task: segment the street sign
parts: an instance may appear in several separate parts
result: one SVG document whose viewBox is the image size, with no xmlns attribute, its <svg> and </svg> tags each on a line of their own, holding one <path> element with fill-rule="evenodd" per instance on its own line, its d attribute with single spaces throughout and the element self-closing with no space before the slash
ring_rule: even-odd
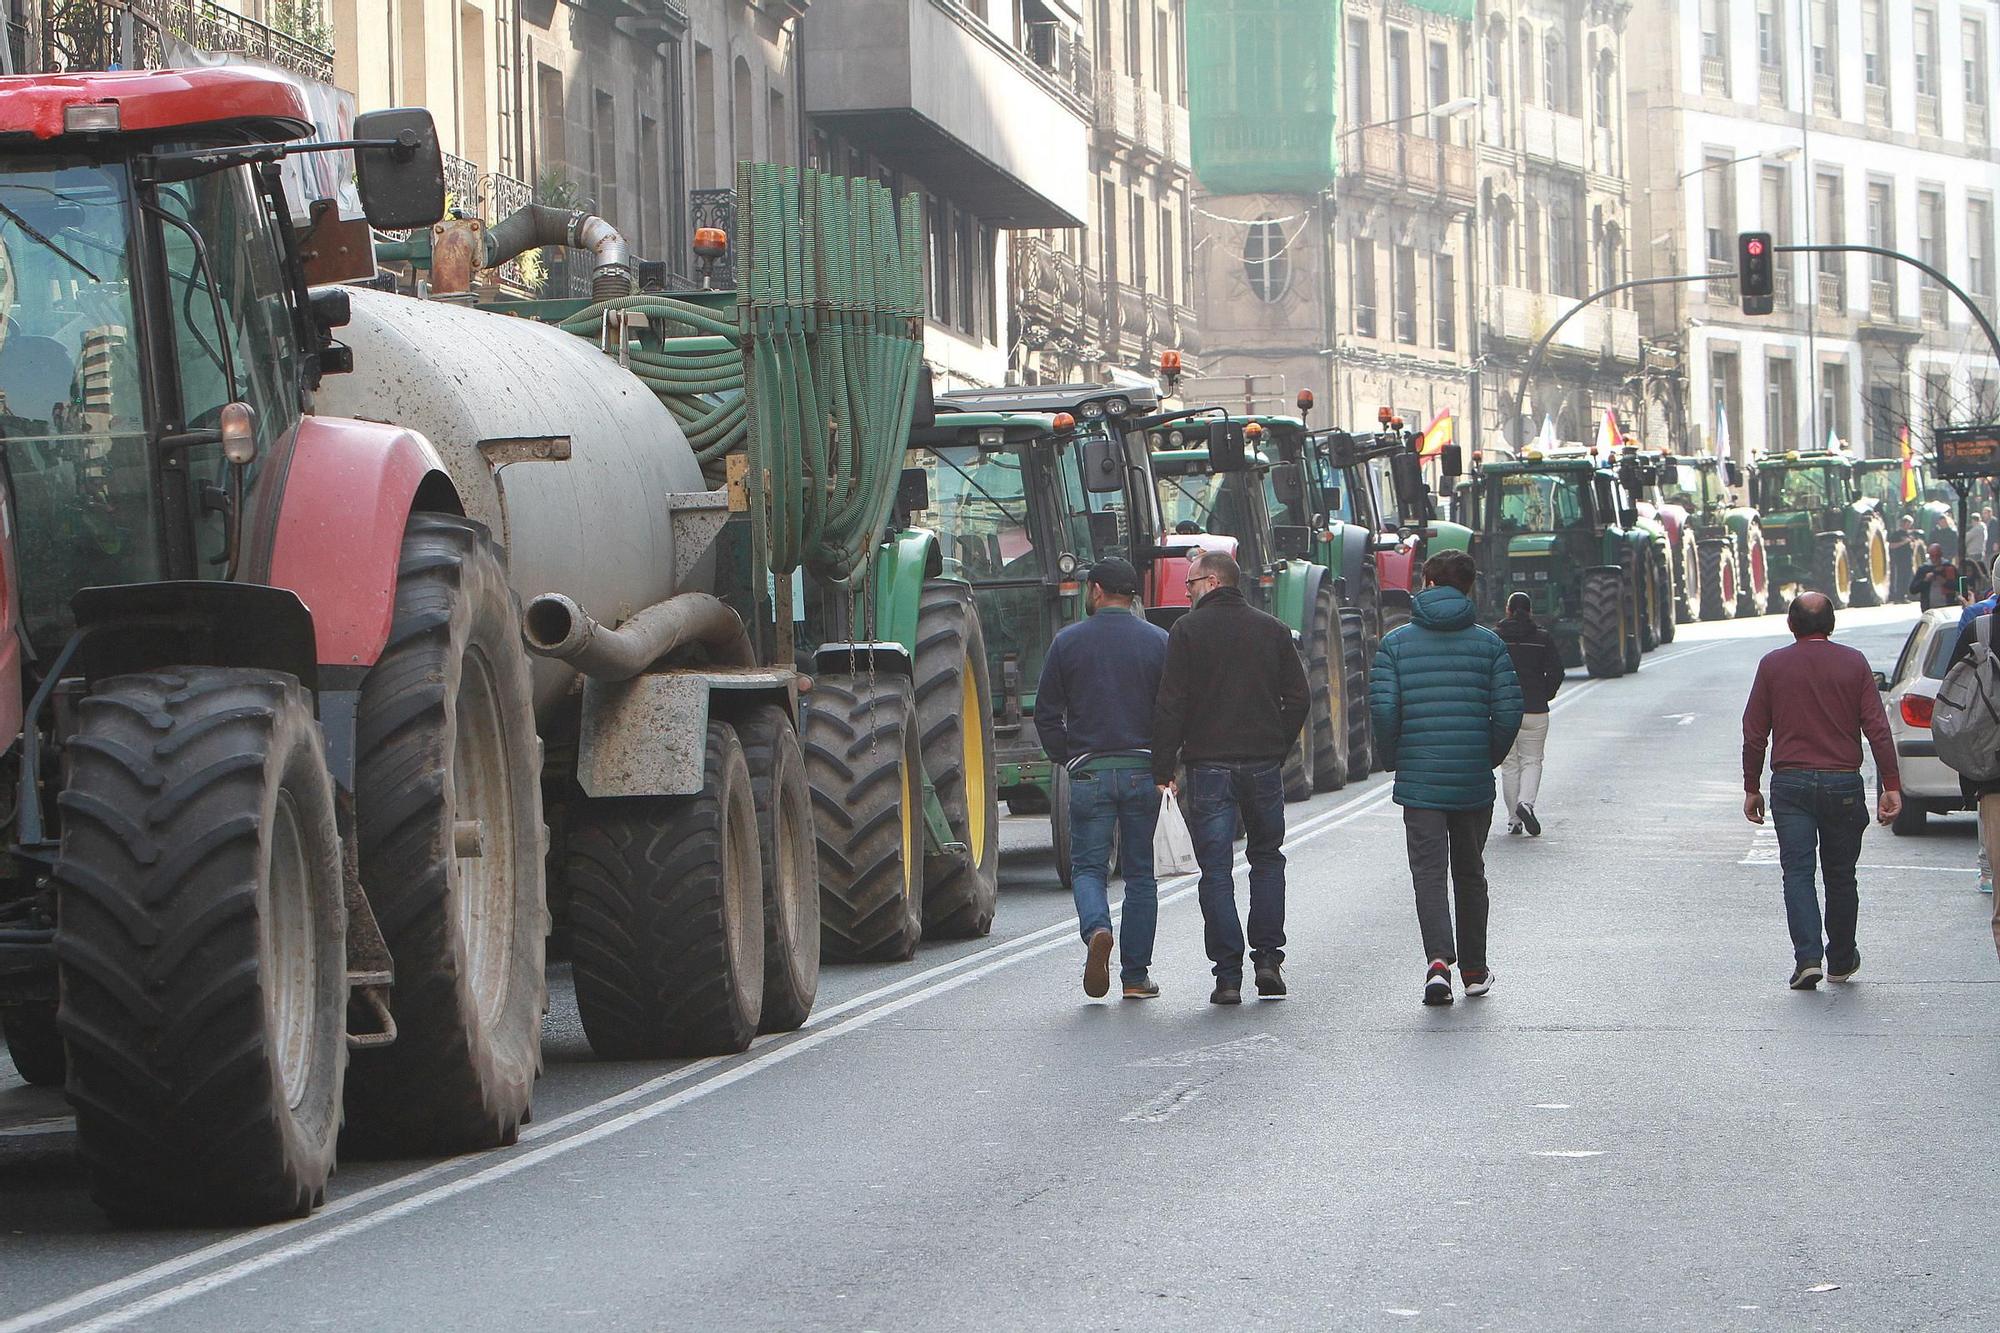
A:
<svg viewBox="0 0 2000 1333">
<path fill-rule="evenodd" d="M 1746 315 L 1758 316 L 1771 314 L 1774 307 L 1774 266 L 1771 234 L 1766 232 L 1739 232 L 1739 281 L 1741 310 Z"/>
<path fill-rule="evenodd" d="M 1932 457 L 1933 473 L 1942 478 L 2000 478 L 2000 424 L 1939 429 L 1935 434 Z"/>
</svg>

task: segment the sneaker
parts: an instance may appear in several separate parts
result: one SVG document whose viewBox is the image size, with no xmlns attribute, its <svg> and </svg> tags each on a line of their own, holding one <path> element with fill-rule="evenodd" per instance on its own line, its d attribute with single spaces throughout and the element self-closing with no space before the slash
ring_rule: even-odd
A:
<svg viewBox="0 0 2000 1333">
<path fill-rule="evenodd" d="M 1990 876 L 1984 876 L 1979 881 L 1978 890 L 1980 893 L 1991 896 L 1994 892 L 1994 882 Z"/>
<path fill-rule="evenodd" d="M 1494 969 L 1489 968 L 1484 970 L 1461 969 L 1461 980 L 1467 997 L 1479 997 L 1488 994 L 1492 988 L 1495 977 Z"/>
<path fill-rule="evenodd" d="M 1423 1003 L 1428 1006 L 1443 1006 L 1453 1004 L 1453 995 L 1450 966 L 1441 961 L 1434 961 L 1429 967 L 1423 994 Z"/>
<path fill-rule="evenodd" d="M 1523 833 L 1523 825 L 1518 821 L 1510 821 L 1507 827 L 1507 832 L 1510 836 L 1515 835 L 1519 835 Z"/>
<path fill-rule="evenodd" d="M 1258 965 L 1255 969 L 1255 978 L 1257 993 L 1261 999 L 1281 999 L 1286 997 L 1288 992 L 1279 964 Z"/>
<path fill-rule="evenodd" d="M 1215 1005 L 1240 1005 L 1242 1000 L 1240 985 L 1219 981 L 1210 997 L 1210 1004 Z"/>
<path fill-rule="evenodd" d="M 1133 980 L 1128 980 L 1123 983 L 1123 998 L 1157 998 L 1160 993 L 1159 985 L 1148 976 L 1142 976 Z"/>
<path fill-rule="evenodd" d="M 1788 983 L 1790 988 L 1796 990 L 1810 990 L 1815 989 L 1824 976 L 1824 970 L 1819 962 L 1798 964 Z"/>
<path fill-rule="evenodd" d="M 1829 981 L 1836 983 L 1845 983 L 1852 980 L 1860 971 L 1861 963 L 1859 951 L 1857 950 L 1850 965 L 1843 968 L 1829 968 L 1825 978 Z"/>
<path fill-rule="evenodd" d="M 1516 815 L 1530 836 L 1540 837 L 1542 830 L 1541 825 L 1532 806 L 1526 803 L 1522 803 L 1516 806 Z"/>
<path fill-rule="evenodd" d="M 1092 933 L 1087 943 L 1087 956 L 1083 977 L 1083 987 L 1086 995 L 1092 998 L 1103 998 L 1109 991 L 1109 960 L 1114 944 L 1114 935 L 1108 928 L 1100 928 Z"/>
</svg>

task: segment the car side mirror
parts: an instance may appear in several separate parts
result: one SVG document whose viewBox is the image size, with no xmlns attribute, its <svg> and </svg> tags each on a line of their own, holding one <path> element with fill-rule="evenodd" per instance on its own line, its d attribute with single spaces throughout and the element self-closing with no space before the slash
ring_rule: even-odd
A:
<svg viewBox="0 0 2000 1333">
<path fill-rule="evenodd" d="M 1094 494 L 1118 493 L 1123 490 L 1125 481 L 1122 451 L 1117 440 L 1102 434 L 1088 437 L 1083 443 L 1080 454 L 1084 484 L 1087 492 Z"/>
<path fill-rule="evenodd" d="M 1272 528 L 1274 550 L 1283 560 L 1308 559 L 1312 556 L 1313 534 L 1311 527 L 1303 525 L 1277 525 Z"/>
<path fill-rule="evenodd" d="M 432 227 L 443 215 L 445 206 L 444 163 L 432 114 L 424 108 L 396 108 L 363 113 L 355 119 L 354 138 L 377 143 L 355 150 L 357 189 L 368 223 L 379 230 L 401 230 Z"/>
<path fill-rule="evenodd" d="M 1232 422 L 1217 422 L 1209 431 L 1208 450 L 1211 471 L 1218 474 L 1248 470 L 1249 465 L 1246 434 L 1243 424 Z"/>
<path fill-rule="evenodd" d="M 1273 493 L 1280 502 L 1289 506 L 1301 503 L 1304 495 L 1304 477 L 1301 463 L 1295 461 L 1279 463 L 1270 470 Z"/>
<path fill-rule="evenodd" d="M 1871 673 L 1878 692 L 1887 692 L 1890 687 L 1890 682 L 1885 672 L 1877 670 Z"/>
<path fill-rule="evenodd" d="M 1119 516 L 1114 512 L 1095 512 L 1088 516 L 1088 532 L 1093 548 L 1092 557 L 1101 557 L 1116 548 L 1120 540 Z"/>
</svg>

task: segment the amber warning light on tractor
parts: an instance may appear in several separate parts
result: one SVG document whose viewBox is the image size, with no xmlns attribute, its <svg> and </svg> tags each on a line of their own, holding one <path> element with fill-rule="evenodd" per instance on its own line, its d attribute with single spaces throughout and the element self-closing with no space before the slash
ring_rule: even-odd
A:
<svg viewBox="0 0 2000 1333">
<path fill-rule="evenodd" d="M 696 229 L 693 240 L 693 251 L 704 259 L 716 259 L 727 253 L 729 242 L 727 231 L 720 228 L 705 227 Z"/>
<path fill-rule="evenodd" d="M 1064 432 L 1074 430 L 1076 425 L 1076 419 L 1071 413 L 1061 412 L 1054 415 L 1053 420 L 1053 427 L 1058 432 Z"/>
<path fill-rule="evenodd" d="M 1159 354 L 1159 367 L 1161 375 L 1170 379 L 1180 376 L 1183 366 L 1182 352 L 1174 349 L 1166 349 Z"/>
</svg>

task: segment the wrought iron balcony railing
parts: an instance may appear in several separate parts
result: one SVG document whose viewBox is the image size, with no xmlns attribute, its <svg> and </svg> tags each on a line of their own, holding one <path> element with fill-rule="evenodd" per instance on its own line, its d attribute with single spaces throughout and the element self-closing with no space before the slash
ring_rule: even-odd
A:
<svg viewBox="0 0 2000 1333">
<path fill-rule="evenodd" d="M 159 67 L 167 64 L 172 41 L 200 50 L 235 52 L 271 63 L 313 80 L 331 82 L 333 75 L 333 53 L 208 0 L 53 0 L 44 8 L 41 63 L 51 71 L 101 69 L 117 65 Z M 132 50 L 122 49 L 128 32 Z"/>
</svg>

